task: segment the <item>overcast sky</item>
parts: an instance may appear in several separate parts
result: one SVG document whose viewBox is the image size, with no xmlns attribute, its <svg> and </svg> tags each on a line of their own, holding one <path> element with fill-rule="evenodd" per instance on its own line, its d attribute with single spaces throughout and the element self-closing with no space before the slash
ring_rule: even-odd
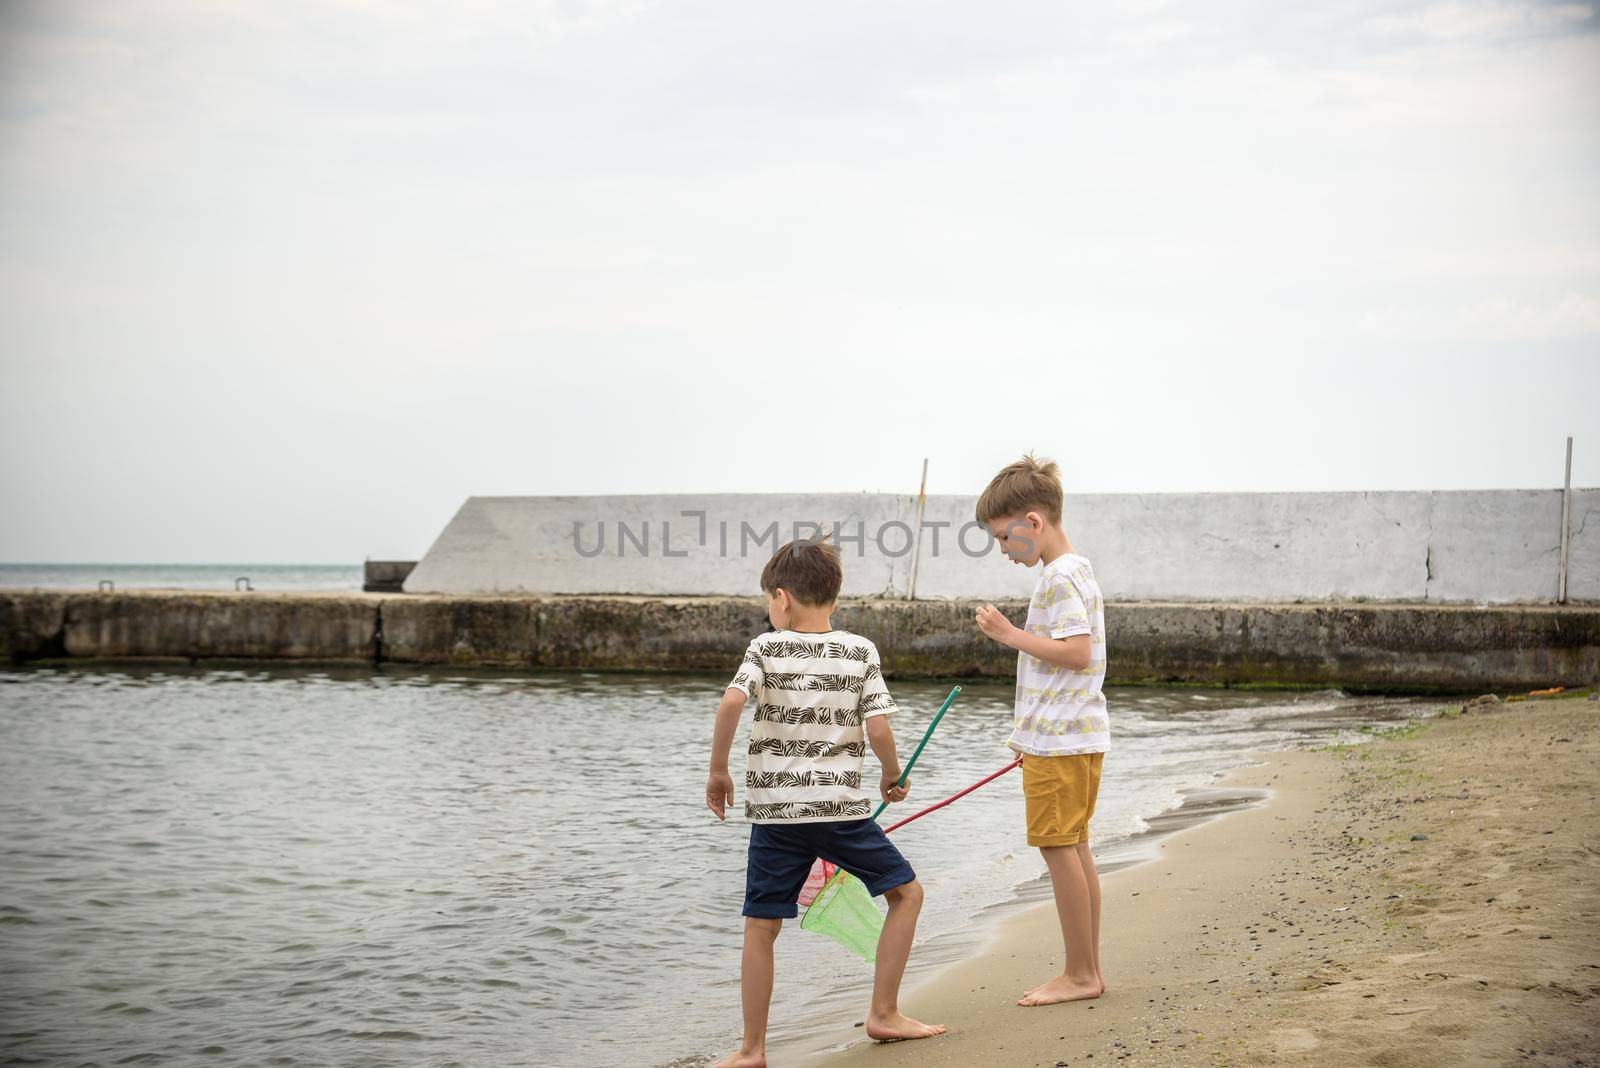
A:
<svg viewBox="0 0 1600 1068">
<path fill-rule="evenodd" d="M 643 2 L 5 2 L 0 8 L 0 440 L 0 562 L 357 562 L 365 556 L 416 558 L 469 494 L 914 490 L 922 456 L 931 456 L 930 491 L 975 494 L 996 468 L 1029 447 L 1061 459 L 1070 492 L 1558 487 L 1565 434 L 1576 434 L 1575 482 L 1600 485 L 1600 15 L 1593 4 L 1338 2 L 647 3 Z"/>
</svg>

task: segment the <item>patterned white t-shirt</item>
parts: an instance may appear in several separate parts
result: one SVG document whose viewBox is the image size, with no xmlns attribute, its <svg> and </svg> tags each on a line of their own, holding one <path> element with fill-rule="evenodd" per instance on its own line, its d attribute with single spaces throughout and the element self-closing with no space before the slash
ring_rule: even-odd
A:
<svg viewBox="0 0 1600 1068">
<path fill-rule="evenodd" d="M 746 777 L 746 817 L 753 823 L 823 822 L 862 819 L 871 815 L 871 799 L 859 788 L 866 747 L 864 719 L 897 711 L 883 680 L 878 650 L 869 639 L 841 630 L 810 634 L 786 630 L 764 634 L 751 641 L 730 687 L 744 691 L 755 703 Z"/>
<path fill-rule="evenodd" d="M 1105 752 L 1109 747 L 1109 719 L 1102 689 L 1106 667 L 1106 646 L 1102 595 L 1088 559 L 1074 554 L 1064 554 L 1043 567 L 1031 599 L 1024 629 L 1030 633 L 1056 639 L 1087 633 L 1091 636 L 1090 662 L 1081 673 L 1058 667 L 1019 651 L 1018 658 L 1014 729 L 1008 745 L 1015 751 L 1042 756 Z"/>
</svg>

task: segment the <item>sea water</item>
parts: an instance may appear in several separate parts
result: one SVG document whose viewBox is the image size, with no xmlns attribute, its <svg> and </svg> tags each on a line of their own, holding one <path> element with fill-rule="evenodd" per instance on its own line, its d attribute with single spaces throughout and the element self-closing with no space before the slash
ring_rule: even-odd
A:
<svg viewBox="0 0 1600 1068">
<path fill-rule="evenodd" d="M 85 563 L 51 564 L 0 563 L 0 588 L 97 589 L 102 582 L 110 582 L 115 590 L 134 589 L 231 590 L 244 587 L 267 592 L 340 591 L 361 591 L 364 575 L 363 564 L 253 564 L 249 563 L 189 564 L 107 564 Z"/>
<path fill-rule="evenodd" d="M 76 667 L 0 670 L 0 1004 L 5 1004 L 0 1063 L 288 1065 L 688 1065 L 731 1049 L 739 1034 L 739 917 L 748 826 L 738 812 L 719 824 L 702 800 L 713 711 L 726 679 L 684 676 L 468 673 L 452 670 L 155 670 Z M 1114 733 L 1093 828 L 1097 851 L 1110 850 L 1250 751 L 1301 743 L 1414 712 L 1415 701 L 1154 688 L 1107 691 Z M 1037 883 L 1043 864 L 1025 842 L 1017 771 L 894 834 L 928 888 L 912 979 L 981 916 Z M 1006 765 L 1011 686 L 968 682 L 919 762 L 902 816 Z M 779 941 L 773 1033 L 777 1042 L 864 1007 L 867 973 L 860 959 L 793 924 Z M 949 684 L 892 682 L 900 751 L 909 754 Z M 739 780 L 748 715 L 732 759 Z"/>
</svg>

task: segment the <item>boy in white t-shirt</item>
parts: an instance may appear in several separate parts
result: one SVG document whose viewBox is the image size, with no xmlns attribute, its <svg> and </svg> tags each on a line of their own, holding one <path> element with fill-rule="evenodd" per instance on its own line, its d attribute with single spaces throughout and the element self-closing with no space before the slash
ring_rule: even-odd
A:
<svg viewBox="0 0 1600 1068">
<path fill-rule="evenodd" d="M 924 897 L 913 869 L 871 817 L 871 798 L 861 788 L 862 761 L 869 745 L 882 766 L 878 793 L 886 803 L 905 799 L 910 784 L 896 785 L 901 773 L 888 715 L 897 709 L 883 679 L 878 651 L 870 639 L 832 627 L 831 619 L 842 583 L 842 568 L 835 548 L 814 539 L 782 545 L 767 563 L 760 577 L 774 631 L 753 639 L 718 706 L 705 802 L 720 821 L 734 798 L 728 755 L 747 698 L 757 705 L 748 750 L 745 815 L 752 826 L 748 850 L 741 985 L 745 1029 L 740 1049 L 716 1068 L 762 1068 L 774 964 L 774 945 L 784 919 L 797 916 L 797 898 L 817 857 L 860 877 L 870 894 L 884 896 L 889 909 L 878 941 L 873 991 L 864 1030 L 880 1042 L 926 1038 L 944 1034 L 944 1026 L 924 1024 L 899 1012 L 897 996 Z"/>
<path fill-rule="evenodd" d="M 1018 650 L 1015 716 L 1009 746 L 1022 755 L 1028 844 L 1039 847 L 1049 870 L 1063 936 L 1065 962 L 1061 974 L 1023 994 L 1019 1005 L 1033 1006 L 1097 998 L 1106 988 L 1099 958 L 1100 886 L 1088 839 L 1088 824 L 1095 808 L 1103 756 L 1109 745 L 1109 723 L 1102 687 L 1107 665 L 1102 595 L 1088 560 L 1076 553 L 1061 525 L 1063 492 L 1056 464 L 1028 455 L 999 472 L 978 499 L 976 514 L 1014 564 L 1043 564 L 1021 629 L 991 604 L 978 609 L 975 621 L 986 636 Z"/>
</svg>

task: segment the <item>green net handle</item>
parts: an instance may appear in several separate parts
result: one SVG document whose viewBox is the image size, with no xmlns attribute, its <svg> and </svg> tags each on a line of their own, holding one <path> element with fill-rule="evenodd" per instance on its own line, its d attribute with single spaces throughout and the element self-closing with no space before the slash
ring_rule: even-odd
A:
<svg viewBox="0 0 1600 1068">
<path fill-rule="evenodd" d="M 903 786 L 908 779 L 911 772 L 922 752 L 942 718 L 952 705 L 962 688 L 958 685 L 953 687 L 934 717 L 917 746 L 897 782 L 896 786 Z M 888 806 L 888 801 L 882 801 L 871 817 L 875 822 Z"/>
</svg>

